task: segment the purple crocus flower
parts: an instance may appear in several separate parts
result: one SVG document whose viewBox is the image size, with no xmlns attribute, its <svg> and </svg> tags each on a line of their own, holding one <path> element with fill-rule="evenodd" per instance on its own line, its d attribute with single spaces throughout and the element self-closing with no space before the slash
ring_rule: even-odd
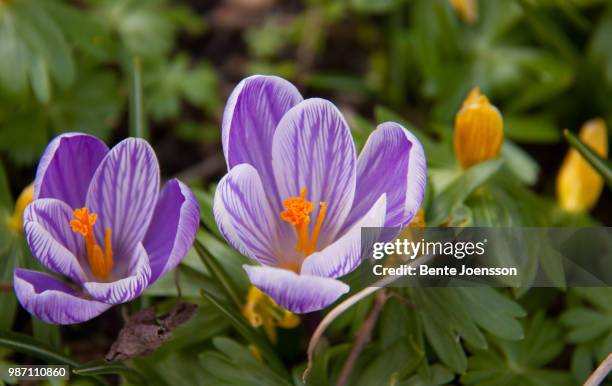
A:
<svg viewBox="0 0 612 386">
<path fill-rule="evenodd" d="M 329 101 L 317 98 L 304 100 L 296 88 L 286 80 L 272 76 L 252 76 L 242 81 L 235 89 L 228 100 L 223 119 L 222 136 L 223 148 L 229 171 L 219 184 L 215 195 L 214 208 L 216 222 L 227 241 L 241 253 L 259 262 L 260 266 L 243 266 L 252 283 L 270 296 L 281 306 L 296 313 L 305 313 L 321 309 L 332 303 L 349 290 L 349 286 L 336 279 L 356 269 L 361 260 L 361 227 L 403 227 L 409 223 L 421 205 L 426 182 L 426 162 L 423 148 L 414 135 L 397 123 L 382 123 L 370 136 L 358 159 L 349 127 L 339 110 Z"/>
<path fill-rule="evenodd" d="M 34 184 L 34 200 L 24 211 L 24 230 L 27 242 L 33 254 L 45 267 L 69 280 L 62 280 L 45 273 L 17 268 L 14 273 L 14 290 L 22 306 L 43 321 L 54 324 L 74 324 L 92 319 L 114 305 L 129 301 L 137 297 L 150 285 L 177 265 L 188 251 L 194 239 L 199 222 L 199 208 L 192 192 L 178 180 L 171 180 L 159 191 L 160 181 L 159 166 L 154 152 L 148 143 L 141 139 L 128 138 L 111 149 L 94 136 L 77 133 L 59 135 L 48 145 L 39 164 Z"/>
</svg>

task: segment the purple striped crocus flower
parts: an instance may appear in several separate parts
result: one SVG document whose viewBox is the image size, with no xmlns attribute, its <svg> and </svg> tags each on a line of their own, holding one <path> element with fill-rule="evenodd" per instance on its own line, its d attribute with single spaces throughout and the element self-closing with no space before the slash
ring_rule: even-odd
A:
<svg viewBox="0 0 612 386">
<path fill-rule="evenodd" d="M 24 229 L 26 240 L 34 256 L 49 270 L 64 277 L 65 281 L 48 274 L 32 270 L 16 269 L 14 273 L 14 289 L 19 301 L 24 308 L 43 321 L 54 324 L 74 324 L 92 319 L 116 304 L 127 302 L 137 297 L 150 285 L 177 265 L 188 251 L 194 239 L 199 222 L 199 208 L 192 192 L 178 180 L 170 180 L 159 192 L 160 180 L 159 165 L 153 150 L 147 142 L 141 139 L 128 138 L 111 149 L 94 136 L 78 133 L 68 133 L 56 137 L 47 147 L 39 164 L 34 184 L 34 199 L 24 212 Z"/>
<path fill-rule="evenodd" d="M 356 269 L 361 260 L 361 227 L 402 227 L 408 224 L 421 205 L 426 182 L 426 162 L 423 148 L 414 135 L 397 123 L 383 123 L 372 133 L 358 158 L 349 127 L 339 110 L 329 101 L 321 99 L 303 99 L 297 89 L 288 81 L 272 76 L 252 76 L 242 81 L 235 89 L 228 100 L 223 119 L 222 136 L 223 148 L 229 171 L 219 184 L 215 195 L 214 208 L 216 222 L 227 241 L 241 253 L 259 262 L 259 266 L 245 265 L 245 269 L 252 283 L 270 296 L 281 306 L 296 313 L 312 312 L 328 306 L 349 290 L 349 286 L 336 279 Z"/>
</svg>

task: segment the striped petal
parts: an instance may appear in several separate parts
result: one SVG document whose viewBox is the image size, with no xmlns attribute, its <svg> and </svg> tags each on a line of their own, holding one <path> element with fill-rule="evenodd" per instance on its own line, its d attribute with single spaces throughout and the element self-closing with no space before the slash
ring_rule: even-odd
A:
<svg viewBox="0 0 612 386">
<path fill-rule="evenodd" d="M 366 213 L 383 193 L 387 195 L 387 213 L 385 227 L 403 227 L 409 223 L 420 207 L 424 196 L 426 181 L 426 160 L 423 148 L 418 140 L 414 135 L 397 123 L 387 122 L 378 126 L 368 139 L 357 161 L 357 185 L 353 207 L 344 227 L 346 231 Z"/>
<path fill-rule="evenodd" d="M 21 305 L 30 313 L 46 323 L 55 324 L 73 324 L 85 322 L 101 314 L 112 306 L 111 305 L 83 298 L 81 294 L 75 291 L 65 284 L 51 276 L 40 272 L 22 269 L 16 269 L 13 277 L 15 294 Z"/>
<path fill-rule="evenodd" d="M 26 240 L 33 254 L 44 266 L 53 271 L 64 275 L 79 283 L 87 281 L 87 276 L 78 257 L 85 257 L 84 243 L 71 229 L 69 225 L 72 211 L 68 205 L 61 200 L 48 198 L 33 201 L 26 209 L 24 213 L 24 229 Z"/>
<path fill-rule="evenodd" d="M 347 233 L 330 245 L 321 251 L 313 253 L 304 260 L 301 269 L 301 275 L 311 275 L 324 277 L 337 278 L 345 275 L 351 272 L 358 267 L 365 254 L 369 251 L 374 242 L 378 240 L 380 229 L 370 229 L 362 233 L 362 228 L 379 228 L 384 226 L 386 213 L 386 197 L 384 193 L 370 209 L 367 214 L 358 221 Z M 367 240 L 362 237 L 367 235 Z"/>
<path fill-rule="evenodd" d="M 174 268 L 187 253 L 194 240 L 199 223 L 199 208 L 195 197 L 190 189 L 178 180 L 174 179 L 166 183 L 160 194 L 159 200 L 156 207 L 151 224 L 143 243 L 149 256 L 151 268 L 151 283 Z"/>
<path fill-rule="evenodd" d="M 159 183 L 160 179 L 158 162 L 153 150 L 147 142 L 141 139 L 128 138 L 117 145 L 109 152 L 100 165 L 93 178 L 87 194 L 87 207 L 99 216 L 95 228 L 97 240 L 104 240 L 104 233 L 107 228 L 112 229 L 112 243 L 117 255 L 129 255 L 136 245 L 143 240 L 149 226 L 156 205 L 159 192 Z"/>
<path fill-rule="evenodd" d="M 142 244 L 138 244 L 130 260 L 126 277 L 120 279 L 112 282 L 90 282 L 84 283 L 84 287 L 90 296 L 94 299 L 101 302 L 111 304 L 121 304 L 132 300 L 137 297 L 146 289 L 149 284 L 151 275 L 151 269 L 147 252 Z"/>
<path fill-rule="evenodd" d="M 295 313 L 307 313 L 323 309 L 333 303 L 341 296 L 349 291 L 349 286 L 337 280 L 328 278 L 305 275 L 299 275 L 291 271 L 278 268 L 249 266 L 245 265 L 244 268 L 253 284 L 271 297 L 282 307 Z"/>
<path fill-rule="evenodd" d="M 228 242 L 241 253 L 266 265 L 273 265 L 277 264 L 278 251 L 282 250 L 279 243 L 279 215 L 273 211 L 265 194 L 259 174 L 255 168 L 248 164 L 241 164 L 233 168 L 220 182 L 215 193 L 214 206 L 215 218 L 220 230 Z"/>
<path fill-rule="evenodd" d="M 327 214 L 323 223 L 318 244 L 319 249 L 335 239 L 351 208 L 355 192 L 355 149 L 349 127 L 340 112 L 331 102 L 321 99 L 308 99 L 293 107 L 283 118 L 279 124 L 273 140 L 272 152 L 273 168 L 279 191 L 282 199 L 299 196 L 302 188 L 307 188 L 307 199 L 315 203 L 327 202 Z M 310 218 L 317 218 L 319 209 L 316 204 Z M 311 232 L 317 221 L 311 221 Z"/>
<path fill-rule="evenodd" d="M 72 208 L 82 207 L 85 202 L 88 187 L 97 167 L 108 152 L 108 147 L 100 140 L 90 135 L 78 133 L 66 133 L 57 137 L 49 143 L 39 163 L 34 183 L 34 198 L 55 198 L 63 201 Z"/>
<path fill-rule="evenodd" d="M 286 112 L 303 99 L 297 89 L 289 82 L 279 77 L 255 75 L 245 79 L 239 83 L 230 96 L 224 112 L 222 128 L 222 140 L 225 158 L 229 169 L 244 162 L 253 166 L 259 173 L 269 197 L 272 199 L 275 210 L 281 210 L 272 170 L 271 159 L 272 139 L 278 123 Z"/>
</svg>

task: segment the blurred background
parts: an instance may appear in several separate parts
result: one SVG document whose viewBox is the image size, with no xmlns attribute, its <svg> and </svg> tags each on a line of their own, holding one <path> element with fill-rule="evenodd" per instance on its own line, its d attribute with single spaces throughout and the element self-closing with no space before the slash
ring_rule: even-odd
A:
<svg viewBox="0 0 612 386">
<path fill-rule="evenodd" d="M 241 78 L 254 73 L 277 74 L 295 82 L 306 97 L 323 96 L 334 100 L 349 118 L 353 130 L 363 138 L 381 120 L 397 117 L 435 140 L 451 136 L 454 116 L 469 89 L 477 85 L 503 113 L 506 137 L 522 146 L 540 166 L 532 182 L 536 191 L 553 195 L 555 175 L 566 149 L 561 133 L 563 127 L 575 131 L 587 120 L 596 116 L 612 120 L 612 8 L 606 0 L 500 0 L 496 1 L 398 0 L 353 0 L 331 1 L 258 0 L 190 1 L 134 0 L 105 1 L 5 0 L 0 1 L 0 154 L 15 194 L 32 180 L 36 163 L 48 140 L 63 131 L 88 131 L 112 143 L 128 135 L 128 106 L 132 60 L 137 56 L 142 64 L 145 111 L 151 139 L 167 176 L 178 175 L 197 184 L 212 180 L 224 171 L 219 144 L 221 112 L 228 94 Z M 594 214 L 602 220 L 610 219 L 611 206 L 601 202 Z"/>
</svg>

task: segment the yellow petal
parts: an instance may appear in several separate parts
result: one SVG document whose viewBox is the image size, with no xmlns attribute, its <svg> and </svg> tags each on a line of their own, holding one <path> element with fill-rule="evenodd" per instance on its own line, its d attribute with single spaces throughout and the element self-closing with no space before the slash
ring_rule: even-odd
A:
<svg viewBox="0 0 612 386">
<path fill-rule="evenodd" d="M 256 328 L 261 326 L 264 321 L 262 316 L 259 311 L 259 305 L 265 294 L 252 285 L 249 289 L 247 296 L 247 300 L 245 304 L 242 309 L 242 314 L 252 326 Z"/>
<path fill-rule="evenodd" d="M 266 294 L 254 286 L 251 286 L 248 291 L 246 304 L 242 307 L 242 314 L 253 327 L 257 328 L 263 326 L 264 331 L 272 343 L 277 343 L 277 335 L 276 328 L 279 327 L 288 329 L 295 328 L 301 321 L 299 317 L 277 305 L 275 301 Z"/>
<path fill-rule="evenodd" d="M 455 154 L 462 168 L 466 169 L 474 165 L 497 157 L 499 153 L 504 138 L 503 131 L 503 120 L 501 114 L 497 108 L 490 103 L 487 97 L 481 94 L 478 88 L 474 88 L 467 96 L 460 110 L 455 117 L 455 123 L 454 142 Z"/>
<path fill-rule="evenodd" d="M 26 207 L 32 202 L 34 194 L 34 184 L 32 183 L 24 189 L 18 198 L 15 205 L 15 209 L 13 215 L 9 218 L 8 223 L 8 228 L 16 233 L 22 232 L 23 224 L 23 213 Z"/>
<path fill-rule="evenodd" d="M 478 7 L 477 0 L 450 0 L 451 5 L 464 22 L 469 24 L 473 24 L 477 20 L 478 16 Z"/>
<path fill-rule="evenodd" d="M 283 314 L 283 318 L 278 321 L 278 326 L 282 328 L 289 329 L 290 329 L 294 328 L 298 326 L 301 320 L 300 317 L 294 314 L 289 311 L 285 310 Z"/>
<path fill-rule="evenodd" d="M 559 206 L 564 210 L 575 213 L 587 212 L 595 206 L 603 189 L 603 179 L 575 149 L 570 149 L 566 157 L 563 162 L 556 181 L 557 199 Z M 597 118 L 588 121 L 583 125 L 579 134 L 579 138 L 586 144 L 590 146 L 596 153 L 605 158 L 608 156 L 608 145 L 607 130 L 604 120 Z"/>
</svg>

